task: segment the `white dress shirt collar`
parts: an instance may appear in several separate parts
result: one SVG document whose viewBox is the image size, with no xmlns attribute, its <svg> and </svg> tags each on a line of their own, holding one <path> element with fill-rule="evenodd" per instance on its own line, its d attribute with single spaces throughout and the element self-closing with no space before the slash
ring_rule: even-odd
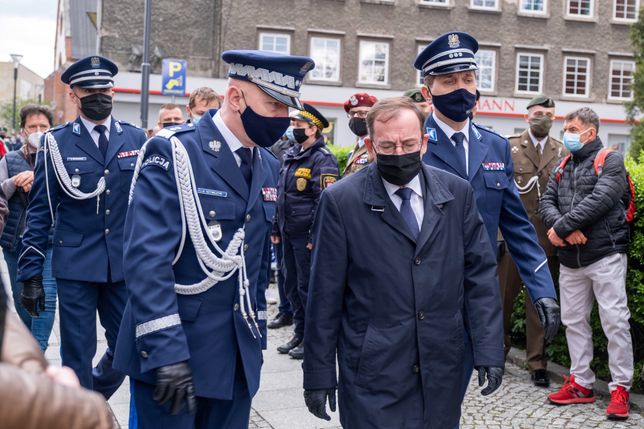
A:
<svg viewBox="0 0 644 429">
<path fill-rule="evenodd" d="M 417 174 L 408 184 L 402 187 L 407 187 L 411 189 L 417 195 L 422 198 L 423 194 L 422 195 L 422 190 L 420 178 L 420 174 Z M 383 184 L 390 198 L 393 196 L 398 196 L 395 194 L 401 186 L 396 185 L 389 182 L 382 178 Z"/>
<path fill-rule="evenodd" d="M 538 152 L 542 153 L 546 143 L 548 136 L 545 137 L 540 140 L 537 139 L 532 133 L 530 129 L 528 129 L 529 137 L 530 135 L 531 140 Z"/>
<path fill-rule="evenodd" d="M 212 119 L 215 125 L 223 137 L 232 152 L 236 155 L 235 151 L 244 146 L 241 142 L 232 132 L 226 125 L 222 118 L 219 109 Z"/>
<path fill-rule="evenodd" d="M 81 121 L 87 130 L 95 144 L 96 144 L 98 148 L 98 140 L 100 136 L 99 132 L 94 130 L 95 126 L 100 125 L 105 125 L 106 128 L 105 135 L 109 142 L 111 122 L 111 114 L 105 120 L 99 123 L 95 123 L 87 119 L 82 116 L 80 116 Z"/>
<path fill-rule="evenodd" d="M 452 137 L 455 133 L 460 132 L 464 134 L 466 143 L 469 142 L 469 135 L 470 121 L 468 117 L 465 127 L 461 130 L 455 130 L 448 125 L 444 122 L 439 119 L 437 115 L 434 114 L 433 117 L 436 123 L 445 134 L 449 138 L 453 145 L 456 143 L 452 139 Z"/>
</svg>

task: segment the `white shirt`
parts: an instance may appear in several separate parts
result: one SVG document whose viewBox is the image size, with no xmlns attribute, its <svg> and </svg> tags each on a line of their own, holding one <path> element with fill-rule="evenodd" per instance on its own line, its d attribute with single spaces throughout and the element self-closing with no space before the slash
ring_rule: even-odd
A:
<svg viewBox="0 0 644 429">
<path fill-rule="evenodd" d="M 452 137 L 455 133 L 459 132 L 463 133 L 465 137 L 463 141 L 463 145 L 465 154 L 465 161 L 466 173 L 468 173 L 469 163 L 469 128 L 470 122 L 469 118 L 468 118 L 464 127 L 462 130 L 455 130 L 445 123 L 438 118 L 437 115 L 433 115 L 434 120 L 440 128 L 447 136 L 454 147 L 457 145 L 452 139 Z"/>
<path fill-rule="evenodd" d="M 420 175 L 416 175 L 405 187 L 411 188 L 413 192 L 410 199 L 410 204 L 419 226 L 419 230 L 422 229 L 422 224 L 424 217 L 424 207 L 422 189 L 420 178 Z M 395 193 L 401 188 L 401 187 L 382 179 L 384 187 L 387 192 L 389 197 L 397 209 L 400 211 L 402 203 L 402 198 Z"/>
<path fill-rule="evenodd" d="M 530 130 L 528 130 L 529 135 L 535 147 L 540 154 L 543 153 L 543 150 L 545 146 L 548 136 L 544 137 L 543 139 L 539 140 L 534 136 Z"/>
<path fill-rule="evenodd" d="M 103 122 L 99 123 L 95 123 L 81 116 L 80 117 L 82 123 L 84 124 L 96 146 L 99 147 L 99 141 L 100 133 L 94 129 L 95 126 L 100 125 L 105 125 L 106 128 L 105 135 L 109 142 L 109 140 L 111 121 L 111 114 Z"/>
<path fill-rule="evenodd" d="M 219 109 L 212 119 L 215 125 L 224 138 L 226 143 L 229 147 L 232 152 L 238 166 L 238 168 L 241 164 L 241 159 L 236 152 L 237 149 L 244 147 L 240 140 L 238 139 L 226 125 L 221 116 Z M 252 148 L 250 148 L 252 152 Z"/>
</svg>

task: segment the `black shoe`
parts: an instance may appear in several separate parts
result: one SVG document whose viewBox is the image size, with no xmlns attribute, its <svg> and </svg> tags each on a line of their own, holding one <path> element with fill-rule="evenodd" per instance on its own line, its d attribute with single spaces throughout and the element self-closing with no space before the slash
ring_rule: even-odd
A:
<svg viewBox="0 0 644 429">
<path fill-rule="evenodd" d="M 535 386 L 540 387 L 548 387 L 550 386 L 550 382 L 548 374 L 546 370 L 544 369 L 537 369 L 539 370 L 535 370 L 532 374 L 531 377 Z"/>
<path fill-rule="evenodd" d="M 282 354 L 287 354 L 291 350 L 299 346 L 302 342 L 302 338 L 296 335 L 294 335 L 287 343 L 278 347 L 277 346 L 277 351 Z"/>
<path fill-rule="evenodd" d="M 292 316 L 288 316 L 281 313 L 280 313 L 267 325 L 268 329 L 276 329 L 291 325 L 293 324 L 293 320 Z"/>
<path fill-rule="evenodd" d="M 293 349 L 288 352 L 289 356 L 294 359 L 299 360 L 305 359 L 304 358 L 304 350 L 302 342 L 300 345 Z"/>
</svg>

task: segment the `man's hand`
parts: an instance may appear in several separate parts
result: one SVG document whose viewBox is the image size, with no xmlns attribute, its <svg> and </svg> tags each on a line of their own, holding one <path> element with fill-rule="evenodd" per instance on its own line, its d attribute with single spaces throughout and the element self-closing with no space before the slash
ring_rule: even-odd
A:
<svg viewBox="0 0 644 429">
<path fill-rule="evenodd" d="M 32 317 L 39 317 L 39 311 L 45 311 L 45 295 L 41 274 L 23 282 L 23 286 L 21 294 L 21 304 L 24 308 Z"/>
<path fill-rule="evenodd" d="M 587 240 L 586 236 L 579 230 L 576 230 L 567 237 L 566 237 L 565 241 L 570 244 L 573 245 L 582 245 L 586 244 Z"/>
<path fill-rule="evenodd" d="M 312 242 L 308 242 L 306 246 L 306 247 L 310 252 L 313 248 L 313 244 Z"/>
<path fill-rule="evenodd" d="M 156 386 L 153 399 L 162 405 L 168 402 L 171 404 L 171 414 L 174 415 L 178 414 L 182 407 L 185 399 L 190 414 L 194 414 L 196 410 L 196 402 L 192 377 L 191 370 L 186 362 L 179 363 L 165 366 L 158 368 L 156 372 L 157 378 Z"/>
<path fill-rule="evenodd" d="M 554 228 L 550 228 L 547 233 L 548 237 L 548 238 L 553 245 L 557 247 L 563 247 L 566 245 L 565 241 L 560 238 L 554 230 Z"/>
<path fill-rule="evenodd" d="M 281 237 L 278 235 L 271 235 L 271 243 L 274 245 L 276 245 L 280 243 L 281 241 Z"/>
<path fill-rule="evenodd" d="M 500 367 L 477 367 L 478 373 L 478 377 L 479 387 L 481 387 L 485 384 L 485 380 L 487 376 L 488 385 L 481 392 L 482 396 L 486 396 L 497 390 L 500 386 L 502 382 L 502 378 L 504 373 L 504 369 Z"/>
<path fill-rule="evenodd" d="M 326 413 L 326 403 L 328 398 L 329 407 L 332 412 L 336 412 L 336 393 L 335 389 L 323 389 L 319 390 L 304 390 L 304 399 L 310 413 L 321 419 L 330 421 L 331 417 Z"/>
<path fill-rule="evenodd" d="M 544 329 L 544 337 L 547 344 L 552 341 L 556 335 L 560 324 L 560 308 L 556 300 L 552 298 L 541 298 L 534 303 L 536 311 Z"/>
<path fill-rule="evenodd" d="M 13 176 L 12 179 L 16 187 L 21 187 L 21 188 L 28 184 L 31 184 L 33 181 L 34 175 L 33 171 L 27 170 Z"/>
</svg>

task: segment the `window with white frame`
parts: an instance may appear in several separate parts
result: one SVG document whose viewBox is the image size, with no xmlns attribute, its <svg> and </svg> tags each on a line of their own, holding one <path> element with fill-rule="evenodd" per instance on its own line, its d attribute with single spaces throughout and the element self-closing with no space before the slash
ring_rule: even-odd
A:
<svg viewBox="0 0 644 429">
<path fill-rule="evenodd" d="M 498 0 L 471 0 L 470 5 L 471 7 L 475 9 L 496 10 L 498 9 Z"/>
<path fill-rule="evenodd" d="M 590 61 L 588 58 L 578 57 L 564 57 L 564 71 L 563 94 L 567 96 L 572 96 L 587 97 L 589 94 L 590 70 Z"/>
<path fill-rule="evenodd" d="M 544 58 L 542 54 L 519 53 L 517 56 L 516 77 L 516 92 L 523 93 L 541 93 L 543 77 L 543 68 Z"/>
<path fill-rule="evenodd" d="M 309 74 L 310 80 L 333 81 L 340 81 L 341 47 L 340 39 L 334 38 L 312 37 L 310 41 L 310 55 L 316 65 L 314 69 Z"/>
<path fill-rule="evenodd" d="M 419 3 L 422 4 L 433 5 L 444 6 L 448 6 L 449 4 L 449 0 L 420 0 Z"/>
<path fill-rule="evenodd" d="M 496 51 L 492 50 L 480 49 L 475 55 L 475 59 L 478 66 L 477 75 L 478 90 L 490 92 L 495 90 Z"/>
<path fill-rule="evenodd" d="M 613 99 L 628 100 L 632 99 L 633 94 L 632 92 L 633 76 L 635 69 L 635 61 L 619 60 L 611 60 L 610 65 L 610 78 L 609 97 Z"/>
<path fill-rule="evenodd" d="M 284 54 L 290 54 L 290 40 L 291 38 L 289 34 L 275 33 L 260 33 L 259 42 L 259 50 L 266 51 L 274 52 Z"/>
<path fill-rule="evenodd" d="M 359 69 L 358 82 L 365 84 L 388 84 L 389 42 L 372 41 L 360 40 Z"/>
<path fill-rule="evenodd" d="M 526 13 L 537 14 L 545 14 L 546 12 L 547 0 L 520 0 L 520 12 Z"/>
<path fill-rule="evenodd" d="M 569 16 L 580 17 L 584 17 L 589 18 L 593 16 L 594 10 L 594 0 L 567 0 L 567 13 Z"/>
<path fill-rule="evenodd" d="M 614 0 L 614 11 L 613 16 L 615 20 L 636 21 L 638 18 L 638 13 L 640 6 L 640 0 Z"/>
</svg>

